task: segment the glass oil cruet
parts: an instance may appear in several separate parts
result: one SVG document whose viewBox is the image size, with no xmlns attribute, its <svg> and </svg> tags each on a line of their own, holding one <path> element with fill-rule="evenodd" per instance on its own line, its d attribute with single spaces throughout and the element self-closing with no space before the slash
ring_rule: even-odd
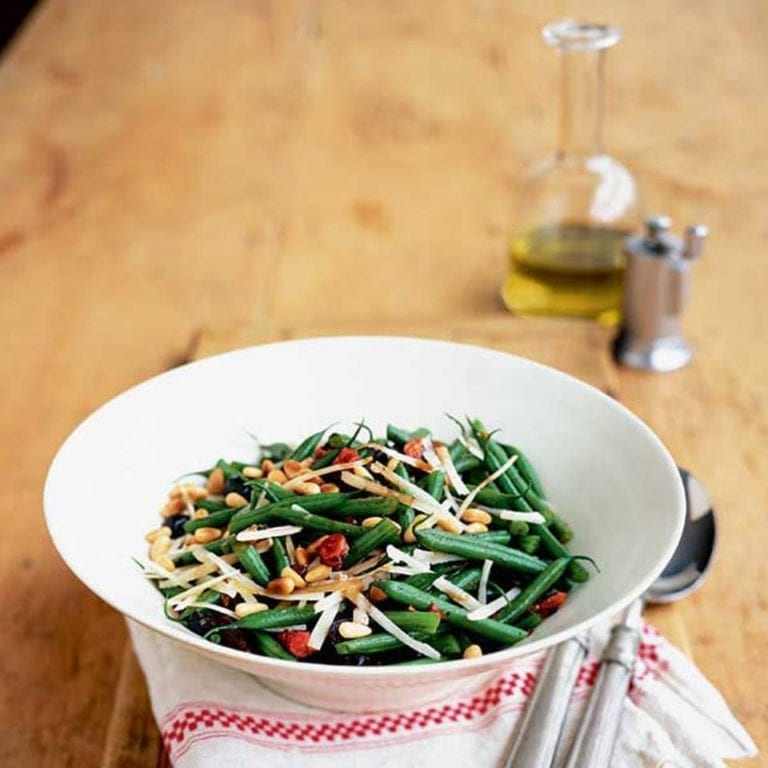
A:
<svg viewBox="0 0 768 768">
<path fill-rule="evenodd" d="M 544 314 L 592 318 L 607 326 L 619 322 L 623 283 L 622 239 L 639 225 L 641 217 L 636 183 L 630 171 L 602 150 L 604 67 L 607 49 L 621 40 L 621 31 L 614 27 L 564 21 L 543 28 L 544 41 L 559 51 L 561 64 L 559 144 L 555 155 L 536 166 L 525 181 L 519 208 L 514 212 L 520 226 L 511 239 L 507 274 L 501 294 L 508 309 L 521 315 Z"/>
</svg>

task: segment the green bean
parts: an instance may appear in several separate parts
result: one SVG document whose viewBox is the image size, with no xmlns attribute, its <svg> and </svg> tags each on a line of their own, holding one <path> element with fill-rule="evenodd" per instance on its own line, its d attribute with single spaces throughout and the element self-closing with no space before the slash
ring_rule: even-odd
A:
<svg viewBox="0 0 768 768">
<path fill-rule="evenodd" d="M 301 461 L 308 458 L 314 454 L 315 450 L 320 444 L 324 435 L 328 429 L 328 426 L 322 430 L 311 435 L 304 439 L 292 452 L 288 457 L 294 460 Z"/>
<path fill-rule="evenodd" d="M 274 565 L 276 576 L 281 577 L 283 570 L 287 567 L 291 567 L 291 563 L 287 555 L 283 541 L 279 538 L 275 536 L 271 549 L 273 556 Z"/>
<path fill-rule="evenodd" d="M 416 529 L 415 534 L 418 541 L 429 549 L 457 555 L 474 560 L 489 560 L 505 568 L 521 573 L 529 573 L 536 574 L 545 570 L 547 566 L 546 562 L 538 558 L 512 548 L 492 542 L 476 541 L 473 537 L 430 530 L 422 531 Z"/>
<path fill-rule="evenodd" d="M 531 606 L 555 584 L 565 573 L 572 559 L 568 557 L 561 557 L 553 562 L 529 584 L 509 603 L 497 613 L 496 617 L 499 622 L 513 622 L 529 610 Z"/>
<path fill-rule="evenodd" d="M 388 581 L 376 583 L 391 599 L 405 605 L 410 605 L 421 610 L 429 610 L 432 605 L 436 605 L 444 615 L 447 622 L 478 635 L 506 645 L 511 645 L 526 637 L 526 633 L 514 626 L 490 619 L 474 621 L 467 618 L 467 612 L 444 598 L 427 593 L 403 582 Z"/>
<path fill-rule="evenodd" d="M 448 449 L 449 454 L 451 458 L 454 463 L 460 458 L 466 455 L 470 455 L 460 440 L 456 438 L 450 445 Z"/>
<path fill-rule="evenodd" d="M 326 533 L 341 533 L 352 538 L 361 536 L 367 531 L 363 527 L 342 521 L 334 520 L 315 514 L 304 509 L 297 509 L 293 507 L 304 505 L 294 505 L 290 508 L 283 506 L 268 513 L 267 519 L 273 521 L 301 526 L 305 528 Z M 337 495 L 335 494 L 322 494 L 326 495 Z"/>
<path fill-rule="evenodd" d="M 567 544 L 573 537 L 573 532 L 569 524 L 562 518 L 553 512 L 549 525 L 551 530 L 562 544 Z"/>
<path fill-rule="evenodd" d="M 221 469 L 225 479 L 229 479 L 232 476 L 239 474 L 244 464 L 237 462 L 228 462 L 223 459 L 219 459 L 215 464 L 215 468 Z"/>
<path fill-rule="evenodd" d="M 530 535 L 525 535 L 520 537 L 519 545 L 519 549 L 527 554 L 535 554 L 539 548 L 541 540 L 540 536 L 534 534 Z"/>
<path fill-rule="evenodd" d="M 275 608 L 257 613 L 250 614 L 239 620 L 233 625 L 225 626 L 220 629 L 236 627 L 244 629 L 264 629 L 288 627 L 293 625 L 306 623 L 316 617 L 313 605 L 301 608 L 297 607 L 283 608 Z"/>
<path fill-rule="evenodd" d="M 350 655 L 359 654 L 370 655 L 402 649 L 408 647 L 389 633 L 380 632 L 365 637 L 342 641 L 334 645 L 338 655 Z M 449 633 L 443 633 L 432 636 L 425 634 L 413 633 L 414 638 L 428 643 L 442 654 L 451 655 L 457 655 L 461 653 L 461 649 L 455 637 Z"/>
<path fill-rule="evenodd" d="M 262 655 L 289 661 L 295 661 L 296 657 L 286 650 L 283 646 L 274 636 L 267 632 L 254 630 L 252 636 L 256 642 L 259 650 Z"/>
<path fill-rule="evenodd" d="M 444 471 L 436 470 L 427 475 L 424 480 L 424 490 L 439 502 L 442 502 L 444 495 L 445 475 Z"/>
<path fill-rule="evenodd" d="M 232 552 L 232 548 L 236 541 L 235 536 L 227 536 L 203 545 L 204 549 L 214 554 L 219 555 L 228 554 Z M 193 564 L 198 562 L 191 550 L 174 553 L 172 558 L 176 566 L 183 566 Z"/>
<path fill-rule="evenodd" d="M 390 498 L 375 497 L 371 498 L 365 498 L 349 499 L 339 506 L 328 510 L 324 510 L 324 514 L 333 517 L 341 517 L 364 518 L 376 516 L 383 517 L 388 517 L 394 515 L 398 508 L 398 503 L 396 498 Z"/>
<path fill-rule="evenodd" d="M 530 612 L 522 618 L 517 621 L 515 625 L 524 630 L 530 632 L 537 627 L 544 621 L 540 614 Z"/>
<path fill-rule="evenodd" d="M 406 667 L 417 666 L 424 666 L 439 663 L 441 659 L 436 659 L 425 657 L 419 657 L 419 658 L 398 662 L 393 662 L 390 666 Z"/>
<path fill-rule="evenodd" d="M 505 545 L 509 545 L 511 539 L 511 535 L 508 531 L 500 530 L 496 530 L 494 531 L 490 531 L 474 534 L 464 534 L 466 535 L 470 535 L 474 541 L 494 542 L 495 543 Z"/>
<path fill-rule="evenodd" d="M 388 423 L 386 433 L 388 440 L 400 446 L 402 446 L 410 440 L 411 436 L 409 432 L 394 425 Z"/>
<path fill-rule="evenodd" d="M 474 566 L 465 568 L 453 575 L 446 575 L 446 578 L 454 585 L 466 591 L 476 588 L 480 580 L 482 568 Z"/>
<path fill-rule="evenodd" d="M 385 615 L 399 627 L 404 630 L 410 632 L 417 632 L 430 635 L 435 634 L 440 624 L 440 617 L 435 611 L 419 611 L 391 610 L 389 611 L 384 611 Z"/>
<path fill-rule="evenodd" d="M 529 524 L 524 521 L 514 520 L 509 522 L 507 529 L 512 536 L 525 536 L 529 534 Z"/>
<path fill-rule="evenodd" d="M 292 448 L 287 444 L 283 442 L 277 442 L 270 444 L 260 446 L 262 458 L 267 458 L 275 462 L 280 462 L 289 457 Z"/>
<path fill-rule="evenodd" d="M 227 509 L 226 504 L 222 501 L 216 501 L 209 499 L 201 499 L 194 502 L 194 506 L 198 509 L 204 509 L 209 512 L 216 512 L 223 509 Z"/>
<path fill-rule="evenodd" d="M 188 533 L 192 533 L 199 528 L 207 527 L 222 528 L 226 527 L 236 510 L 228 507 L 211 513 L 205 517 L 191 519 L 184 523 L 184 530 Z"/>
<path fill-rule="evenodd" d="M 363 533 L 353 541 L 343 563 L 345 569 L 357 563 L 375 549 L 384 547 L 388 544 L 394 544 L 399 542 L 399 528 L 390 520 L 385 518 L 372 528 L 362 529 Z"/>
<path fill-rule="evenodd" d="M 523 478 L 531 488 L 541 499 L 545 499 L 545 492 L 538 476 L 533 467 L 525 455 L 517 448 L 511 445 L 501 444 L 509 457 L 518 456 L 515 465 Z"/>
<path fill-rule="evenodd" d="M 341 452 L 342 448 L 336 448 L 329 450 L 323 455 L 315 459 L 312 465 L 312 469 L 321 469 L 332 465 Z"/>
<path fill-rule="evenodd" d="M 315 512 L 320 512 L 337 507 L 346 501 L 349 496 L 341 493 L 323 493 L 310 496 L 295 496 L 265 505 L 257 509 L 247 507 L 237 511 L 230 522 L 229 529 L 231 533 L 237 533 L 257 523 L 270 518 L 273 513 L 278 514 L 296 503 L 308 511 Z"/>
<path fill-rule="evenodd" d="M 559 541 L 551 530 L 546 525 L 538 524 L 532 524 L 531 527 L 534 533 L 540 537 L 542 546 L 551 557 L 558 558 L 571 558 L 571 562 L 568 568 L 569 576 L 576 582 L 585 582 L 589 580 L 589 573 L 586 568 L 572 558 L 567 548 Z"/>
<path fill-rule="evenodd" d="M 271 578 L 269 570 L 262 557 L 253 546 L 248 546 L 238 553 L 238 559 L 240 563 L 257 583 L 264 587 L 266 587 Z"/>
<path fill-rule="evenodd" d="M 403 531 L 407 530 L 413 522 L 415 515 L 415 511 L 410 507 L 400 504 L 398 507 L 398 523 Z"/>
<path fill-rule="evenodd" d="M 475 495 L 475 501 L 479 504 L 496 509 L 517 510 L 516 504 L 519 502 L 522 496 L 516 493 L 505 493 L 488 487 L 484 487 Z"/>
<path fill-rule="evenodd" d="M 454 461 L 454 465 L 457 471 L 461 474 L 465 474 L 482 466 L 481 461 L 476 457 L 468 453 L 467 454 Z"/>
</svg>

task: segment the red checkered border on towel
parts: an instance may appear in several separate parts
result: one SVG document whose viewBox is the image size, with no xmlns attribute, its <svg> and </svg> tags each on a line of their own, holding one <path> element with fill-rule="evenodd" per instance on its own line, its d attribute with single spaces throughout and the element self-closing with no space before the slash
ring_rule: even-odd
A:
<svg viewBox="0 0 768 768">
<path fill-rule="evenodd" d="M 509 672 L 473 696 L 406 712 L 360 716 L 317 712 L 309 719 L 293 712 L 271 712 L 228 708 L 214 702 L 187 702 L 177 707 L 164 718 L 161 737 L 172 760 L 179 758 L 196 742 L 217 737 L 234 738 L 276 749 L 300 749 L 313 752 L 348 748 L 351 741 L 359 749 L 412 740 L 428 734 L 476 730 L 505 713 L 522 707 L 534 687 L 537 673 L 527 660 L 529 669 Z M 645 625 L 631 695 L 636 700 L 643 696 L 643 685 L 650 679 L 658 678 L 669 666 L 660 652 L 661 637 L 651 626 Z M 589 658 L 582 668 L 576 685 L 575 696 L 585 696 L 593 685 L 598 671 L 598 662 Z"/>
</svg>

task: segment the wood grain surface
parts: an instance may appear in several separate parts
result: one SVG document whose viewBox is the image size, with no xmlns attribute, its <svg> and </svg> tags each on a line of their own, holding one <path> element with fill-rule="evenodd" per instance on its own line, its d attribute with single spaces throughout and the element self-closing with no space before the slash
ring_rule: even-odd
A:
<svg viewBox="0 0 768 768">
<path fill-rule="evenodd" d="M 41 4 L 0 64 L 0 397 L 1 465 L 0 604 L 0 764 L 11 766 L 153 766 L 164 760 L 121 618 L 74 579 L 53 550 L 40 511 L 46 466 L 66 434 L 92 409 L 126 387 L 201 354 L 275 337 L 362 330 L 448 336 L 511 349 L 569 370 L 616 395 L 653 426 L 681 462 L 707 481 L 721 514 L 720 551 L 711 579 L 700 593 L 653 618 L 686 649 L 720 689 L 763 749 L 768 749 L 766 563 L 768 488 L 768 316 L 765 310 L 768 291 L 768 152 L 768 6 L 758 0 L 648 0 L 642 3 L 483 0 L 363 1 L 286 0 L 50 1 Z M 518 321 L 502 313 L 498 298 L 506 233 L 515 220 L 522 167 L 554 145 L 556 62 L 537 34 L 543 22 L 574 15 L 624 25 L 627 39 L 610 55 L 607 142 L 639 175 L 648 210 L 664 210 L 681 224 L 703 220 L 714 232 L 705 257 L 698 265 L 686 324 L 699 349 L 693 366 L 674 375 L 654 376 L 615 370 L 606 357 L 606 332 L 580 323 Z M 764 756 L 742 765 L 768 765 Z"/>
</svg>

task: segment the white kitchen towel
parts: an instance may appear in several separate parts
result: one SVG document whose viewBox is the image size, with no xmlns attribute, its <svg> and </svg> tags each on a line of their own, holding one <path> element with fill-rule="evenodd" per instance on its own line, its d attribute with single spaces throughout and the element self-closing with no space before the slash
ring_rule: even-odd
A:
<svg viewBox="0 0 768 768">
<path fill-rule="evenodd" d="M 178 768 L 249 767 L 270 768 L 412 768 L 435 764 L 443 768 L 495 768 L 502 765 L 513 732 L 532 690 L 543 658 L 542 653 L 512 662 L 498 678 L 473 693 L 463 693 L 431 705 L 394 713 L 361 715 L 334 713 L 307 707 L 282 698 L 249 675 L 209 661 L 174 642 L 129 621 L 134 646 L 148 682 L 153 710 L 172 764 Z M 620 738 L 612 764 L 613 768 L 714 768 L 723 766 L 722 760 L 756 755 L 755 745 L 718 693 L 689 660 L 647 624 L 622 723 Z M 593 632 L 591 649 L 580 674 L 572 700 L 558 762 L 562 761 L 597 674 L 598 659 L 609 634 L 608 624 Z"/>
</svg>

